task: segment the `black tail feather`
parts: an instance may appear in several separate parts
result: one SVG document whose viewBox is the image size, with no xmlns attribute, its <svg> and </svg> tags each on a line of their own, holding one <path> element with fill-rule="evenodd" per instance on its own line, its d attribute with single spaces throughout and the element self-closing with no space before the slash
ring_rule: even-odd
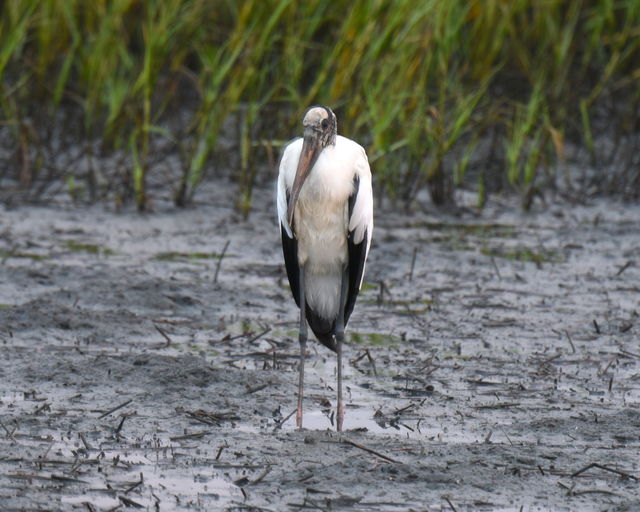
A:
<svg viewBox="0 0 640 512">
<path fill-rule="evenodd" d="M 307 305 L 306 310 L 306 316 L 307 322 L 313 332 L 320 343 L 321 343 L 331 350 L 337 353 L 337 347 L 334 334 L 335 330 L 335 321 L 330 321 L 319 316 L 312 310 Z"/>
</svg>

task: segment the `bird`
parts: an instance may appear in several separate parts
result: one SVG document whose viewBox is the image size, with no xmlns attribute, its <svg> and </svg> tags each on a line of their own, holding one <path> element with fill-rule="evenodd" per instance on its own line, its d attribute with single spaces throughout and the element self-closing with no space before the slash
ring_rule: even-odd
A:
<svg viewBox="0 0 640 512">
<path fill-rule="evenodd" d="M 342 358 L 345 329 L 351 315 L 362 283 L 373 230 L 373 205 L 372 176 L 365 149 L 353 140 L 337 134 L 337 120 L 333 111 L 327 106 L 312 106 L 306 112 L 302 122 L 303 136 L 293 140 L 285 147 L 280 161 L 277 183 L 277 207 L 286 272 L 293 297 L 299 309 L 299 338 L 300 350 L 296 426 L 302 429 L 305 352 L 308 338 L 307 324 L 311 329 L 318 341 L 337 354 L 337 404 L 336 425 L 337 431 L 342 431 L 345 413 L 342 390 Z"/>
</svg>

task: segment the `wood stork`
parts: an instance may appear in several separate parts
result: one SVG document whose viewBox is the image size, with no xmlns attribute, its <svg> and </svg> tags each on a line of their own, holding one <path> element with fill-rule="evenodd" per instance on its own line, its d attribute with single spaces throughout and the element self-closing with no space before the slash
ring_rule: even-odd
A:
<svg viewBox="0 0 640 512">
<path fill-rule="evenodd" d="M 307 338 L 307 323 L 319 341 L 337 354 L 337 431 L 343 430 L 344 406 L 342 394 L 342 347 L 345 327 L 353 310 L 362 281 L 373 229 L 373 200 L 371 174 L 365 150 L 358 143 L 337 134 L 337 122 L 335 114 L 328 107 L 314 106 L 307 111 L 303 120 L 303 136 L 288 144 L 281 159 L 277 187 L 277 204 L 286 270 L 293 296 L 300 310 L 299 338 L 300 350 L 298 393 L 296 421 L 297 427 L 302 427 L 302 411 L 305 357 Z"/>
</svg>

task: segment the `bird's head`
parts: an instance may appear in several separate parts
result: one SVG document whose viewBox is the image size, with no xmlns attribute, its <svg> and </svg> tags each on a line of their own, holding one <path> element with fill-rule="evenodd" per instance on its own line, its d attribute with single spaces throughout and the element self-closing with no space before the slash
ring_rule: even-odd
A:
<svg viewBox="0 0 640 512">
<path fill-rule="evenodd" d="M 337 123 L 336 116 L 330 108 L 323 106 L 314 106 L 307 111 L 303 120 L 303 144 L 291 192 L 287 213 L 289 225 L 293 227 L 293 217 L 296 203 L 301 189 L 304 182 L 320 154 L 325 147 L 335 144 L 337 132 Z"/>
</svg>

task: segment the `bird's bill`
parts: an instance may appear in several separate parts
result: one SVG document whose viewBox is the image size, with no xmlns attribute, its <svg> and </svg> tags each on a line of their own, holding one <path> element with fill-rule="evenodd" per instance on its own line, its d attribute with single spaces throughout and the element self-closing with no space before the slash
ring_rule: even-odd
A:
<svg viewBox="0 0 640 512">
<path fill-rule="evenodd" d="M 293 226 L 293 217 L 297 201 L 302 187 L 310 171 L 313 167 L 318 157 L 320 150 L 319 138 L 314 134 L 305 133 L 303 140 L 303 144 L 291 192 L 290 200 L 288 206 L 287 217 L 290 226 Z"/>
</svg>

